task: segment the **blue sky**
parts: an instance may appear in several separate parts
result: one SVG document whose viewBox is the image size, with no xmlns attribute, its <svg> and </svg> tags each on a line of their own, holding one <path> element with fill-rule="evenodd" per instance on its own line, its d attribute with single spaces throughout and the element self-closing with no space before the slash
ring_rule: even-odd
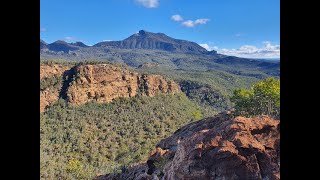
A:
<svg viewBox="0 0 320 180">
<path fill-rule="evenodd" d="M 221 53 L 231 55 L 246 57 L 277 58 L 280 54 L 280 0 L 89 0 L 40 0 L 40 38 L 49 43 L 59 40 L 64 40 L 68 42 L 77 41 L 81 41 L 86 44 L 91 45 L 104 40 L 121 40 L 142 29 L 152 32 L 161 32 L 177 39 L 183 39 L 193 41 L 210 50 L 214 49 Z"/>
</svg>

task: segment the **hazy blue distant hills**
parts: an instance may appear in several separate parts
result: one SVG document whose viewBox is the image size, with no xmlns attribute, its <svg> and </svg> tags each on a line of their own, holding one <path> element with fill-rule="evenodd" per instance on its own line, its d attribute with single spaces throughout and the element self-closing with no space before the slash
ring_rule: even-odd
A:
<svg viewBox="0 0 320 180">
<path fill-rule="evenodd" d="M 90 46 L 83 44 L 85 43 L 80 42 L 76 42 L 74 43 L 69 43 L 72 45 L 80 47 L 88 47 Z"/>
<path fill-rule="evenodd" d="M 42 49 L 46 49 L 47 47 L 47 43 L 40 39 L 40 51 Z"/>
<path fill-rule="evenodd" d="M 260 60 L 270 61 L 279 62 L 280 60 L 280 58 L 251 58 L 249 59 Z"/>
<path fill-rule="evenodd" d="M 63 41 L 60 40 L 56 41 L 52 43 L 47 45 L 47 46 L 49 50 L 57 52 L 62 51 L 65 53 L 67 53 L 71 51 L 79 50 L 80 47 L 71 43 L 68 43 L 64 41 Z"/>
</svg>

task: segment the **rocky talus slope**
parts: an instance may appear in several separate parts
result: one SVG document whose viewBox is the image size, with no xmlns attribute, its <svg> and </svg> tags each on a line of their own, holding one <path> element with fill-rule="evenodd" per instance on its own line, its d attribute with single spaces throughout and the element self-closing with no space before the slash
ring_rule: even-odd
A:
<svg viewBox="0 0 320 180">
<path fill-rule="evenodd" d="M 60 65 L 54 64 L 56 65 L 40 65 L 40 82 L 43 81 L 43 84 L 50 84 L 41 89 L 40 90 L 40 110 L 41 112 L 45 111 L 45 108 L 56 101 L 60 98 L 66 99 L 68 103 L 75 105 L 80 105 L 92 101 L 100 103 L 110 102 L 116 98 L 125 97 L 132 97 L 138 94 L 152 97 L 159 93 L 175 93 L 180 92 L 179 86 L 174 82 L 166 79 L 162 76 L 158 75 L 153 75 L 139 74 L 135 72 L 131 72 L 124 68 L 108 64 L 83 65 L 71 66 Z M 47 83 L 52 81 L 53 77 L 57 79 L 54 83 Z"/>
<path fill-rule="evenodd" d="M 124 168 L 120 174 L 111 174 L 97 177 L 96 179 L 103 180 L 128 179 L 141 180 L 154 180 L 158 179 L 169 180 L 232 180 L 241 179 L 260 180 L 264 179 L 275 180 L 280 179 L 280 121 L 266 116 L 262 116 L 253 118 L 235 117 L 230 113 L 222 113 L 214 117 L 201 120 L 187 125 L 176 131 L 172 136 L 165 139 L 158 143 L 156 148 L 152 151 L 148 161 L 143 163 Z"/>
</svg>

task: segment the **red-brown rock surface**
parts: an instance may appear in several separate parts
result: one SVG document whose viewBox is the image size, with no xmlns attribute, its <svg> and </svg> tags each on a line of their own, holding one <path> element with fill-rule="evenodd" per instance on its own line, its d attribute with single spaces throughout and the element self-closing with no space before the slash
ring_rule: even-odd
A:
<svg viewBox="0 0 320 180">
<path fill-rule="evenodd" d="M 56 102 L 57 101 L 59 96 L 59 92 L 57 91 L 52 90 L 52 92 L 50 89 L 46 90 L 40 91 L 40 112 L 44 112 L 46 107 L 47 107 L 54 102 Z"/>
<path fill-rule="evenodd" d="M 101 103 L 106 102 L 110 102 L 114 99 L 120 97 L 132 97 L 137 94 L 138 84 L 138 77 L 137 73 L 130 72 L 121 68 L 113 66 L 102 64 L 97 65 L 83 65 L 75 67 L 75 74 L 76 78 L 74 82 L 72 82 L 67 91 L 68 101 L 72 104 L 78 105 L 94 100 Z"/>
<path fill-rule="evenodd" d="M 166 80 L 163 76 L 159 75 L 141 75 L 143 76 L 139 77 L 139 81 L 144 83 L 140 83 L 140 86 L 144 86 L 144 93 L 145 95 L 153 97 L 154 96 L 158 93 L 175 93 L 180 91 L 180 89 L 178 85 L 175 82 Z"/>
<path fill-rule="evenodd" d="M 252 118 L 234 117 L 230 114 L 223 113 L 211 118 L 204 119 L 200 121 L 192 123 L 183 127 L 177 131 L 170 137 L 161 141 L 155 150 L 151 152 L 150 158 L 144 166 L 140 165 L 140 170 L 132 173 L 133 168 L 129 169 L 117 177 L 125 177 L 128 179 L 134 179 L 143 174 L 146 179 L 183 180 L 223 180 L 248 179 L 252 180 L 267 179 L 273 180 L 280 179 L 280 151 L 279 147 L 280 137 L 280 121 L 264 116 Z M 101 176 L 100 179 L 112 179 L 113 175 Z"/>
<path fill-rule="evenodd" d="M 174 82 L 166 79 L 162 76 L 158 75 L 139 75 L 138 73 L 129 71 L 127 69 L 108 64 L 80 65 L 74 67 L 56 64 L 52 65 L 40 65 L 40 79 L 49 78 L 55 76 L 60 76 L 60 79 L 67 71 L 69 78 L 69 82 L 65 83 L 61 79 L 60 88 L 54 88 L 50 87 L 44 90 L 40 90 L 40 110 L 41 112 L 45 111 L 45 108 L 59 99 L 59 95 L 66 99 L 69 104 L 80 105 L 92 101 L 100 103 L 105 103 L 110 102 L 117 98 L 124 97 L 132 97 L 138 94 L 149 96 L 154 96 L 159 93 L 168 93 L 168 94 L 180 92 L 179 86 Z"/>
<path fill-rule="evenodd" d="M 70 69 L 70 66 L 66 65 L 57 64 L 47 65 L 44 64 L 40 65 L 40 80 L 43 80 L 47 78 L 52 78 L 53 76 L 62 77 L 65 71 Z M 54 102 L 58 100 L 59 96 L 59 89 L 54 88 L 52 87 L 48 87 L 48 88 L 41 90 L 40 88 L 40 113 L 46 110 L 44 109 Z M 59 85 L 62 86 L 62 84 Z"/>
<path fill-rule="evenodd" d="M 132 72 L 122 68 L 105 64 L 100 64 L 98 65 L 82 65 L 75 68 L 76 79 L 69 87 L 67 91 L 68 100 L 70 103 L 79 105 L 94 100 L 101 103 L 110 102 L 115 99 L 121 97 L 131 97 L 136 96 L 139 92 L 143 95 L 154 96 L 158 93 L 175 93 L 181 91 L 178 85 L 172 81 L 168 81 L 163 77 L 159 75 L 144 75 L 140 76 L 138 73 Z"/>
<path fill-rule="evenodd" d="M 40 81 L 43 78 L 47 77 L 51 77 L 55 75 L 59 75 L 59 76 L 63 74 L 66 70 L 70 69 L 70 66 L 66 65 L 59 64 L 55 64 L 49 65 L 43 64 L 41 65 L 40 66 Z"/>
</svg>

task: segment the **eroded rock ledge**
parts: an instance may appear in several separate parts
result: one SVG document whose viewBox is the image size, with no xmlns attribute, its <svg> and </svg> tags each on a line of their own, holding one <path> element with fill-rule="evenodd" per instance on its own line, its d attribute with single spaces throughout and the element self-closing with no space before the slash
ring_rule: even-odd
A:
<svg viewBox="0 0 320 180">
<path fill-rule="evenodd" d="M 107 64 L 97 64 L 93 65 L 78 65 L 73 67 L 60 65 L 40 65 L 40 80 L 43 80 L 53 78 L 62 78 L 62 81 L 54 85 L 60 88 L 52 88 L 51 86 L 45 89 L 40 89 L 40 110 L 41 112 L 45 111 L 45 108 L 59 99 L 59 97 L 65 99 L 70 103 L 76 105 L 80 105 L 91 101 L 95 101 L 99 103 L 111 102 L 113 100 L 120 97 L 132 97 L 138 94 L 152 97 L 159 93 L 175 93 L 180 92 L 180 87 L 174 82 L 166 79 L 162 76 L 158 75 L 142 75 L 135 72 L 128 71 L 127 69 Z"/>
<path fill-rule="evenodd" d="M 205 180 L 219 180 L 226 179 L 230 180 L 243 179 L 266 179 L 273 180 L 280 179 L 280 149 L 279 145 L 280 139 L 280 121 L 266 116 L 262 116 L 253 118 L 235 117 L 229 113 L 222 113 L 217 116 L 189 124 L 176 131 L 172 136 L 161 141 L 152 152 L 147 162 L 132 166 L 126 169 L 121 174 L 113 174 L 97 177 L 100 180 L 123 179 L 147 180 L 152 179 L 175 180 L 183 180 L 187 179 L 192 180 L 200 179 Z"/>
</svg>

